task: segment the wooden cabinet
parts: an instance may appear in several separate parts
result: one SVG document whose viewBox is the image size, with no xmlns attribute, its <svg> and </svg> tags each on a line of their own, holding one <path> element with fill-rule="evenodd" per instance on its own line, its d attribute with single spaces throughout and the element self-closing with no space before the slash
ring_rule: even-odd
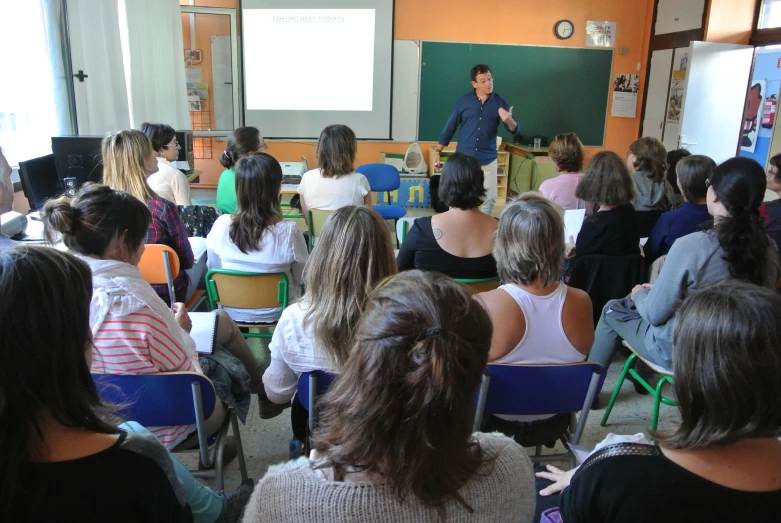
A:
<svg viewBox="0 0 781 523">
<path fill-rule="evenodd" d="M 497 166 L 497 198 L 496 205 L 501 206 L 505 205 L 507 199 L 509 164 L 509 159 L 510 153 L 506 151 L 498 151 Z M 441 175 L 441 169 L 435 168 L 435 152 L 436 148 L 432 146 L 430 149 L 429 162 L 429 177 Z M 447 147 L 443 149 L 439 160 L 444 164 L 448 156 L 456 152 L 455 147 Z"/>
<path fill-rule="evenodd" d="M 656 22 L 654 29 L 654 35 L 666 34 L 702 28 L 704 11 L 706 7 L 706 0 L 658 0 Z"/>
</svg>

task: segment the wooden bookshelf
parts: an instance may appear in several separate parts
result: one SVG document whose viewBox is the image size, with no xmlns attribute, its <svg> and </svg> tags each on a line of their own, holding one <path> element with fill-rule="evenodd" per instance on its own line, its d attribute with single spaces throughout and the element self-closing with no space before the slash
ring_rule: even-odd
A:
<svg viewBox="0 0 781 523">
<path fill-rule="evenodd" d="M 506 151 L 498 151 L 497 168 L 497 197 L 496 206 L 506 205 L 508 186 L 509 164 L 510 153 Z M 429 177 L 441 175 L 441 169 L 435 168 L 435 147 L 431 147 L 429 158 Z M 444 164 L 448 156 L 456 152 L 455 147 L 445 147 L 440 156 L 442 164 Z"/>
</svg>

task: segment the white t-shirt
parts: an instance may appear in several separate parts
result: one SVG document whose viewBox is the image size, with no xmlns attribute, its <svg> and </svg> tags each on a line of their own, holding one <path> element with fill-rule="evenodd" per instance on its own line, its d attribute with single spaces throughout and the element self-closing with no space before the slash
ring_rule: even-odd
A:
<svg viewBox="0 0 781 523">
<path fill-rule="evenodd" d="M 365 196 L 371 191 L 367 178 L 362 174 L 355 172 L 335 178 L 323 178 L 321 169 L 317 168 L 305 173 L 298 188 L 298 192 L 304 199 L 307 208 L 320 210 L 333 211 L 348 205 L 363 205 Z"/>
<path fill-rule="evenodd" d="M 271 401 L 278 404 L 288 403 L 293 397 L 297 389 L 298 379 L 301 373 L 316 370 L 333 371 L 333 364 L 328 354 L 323 351 L 316 350 L 313 345 L 313 334 L 310 325 L 304 326 L 304 318 L 308 308 L 306 304 L 299 302 L 288 307 L 284 310 L 275 329 L 269 346 L 271 357 L 271 361 L 263 376 L 263 382 L 266 394 Z"/>
<path fill-rule="evenodd" d="M 304 266 L 309 258 L 304 236 L 294 221 L 282 221 L 266 229 L 260 241 L 259 250 L 244 253 L 230 240 L 229 233 L 233 215 L 223 215 L 216 220 L 206 239 L 208 256 L 207 265 L 209 269 L 218 268 L 248 272 L 267 273 L 275 273 L 284 272 L 288 278 L 288 300 L 292 301 L 300 296 L 300 288 Z M 277 320 L 282 312 L 281 308 L 259 309 L 248 309 L 224 307 L 235 321 L 251 323 L 256 322 L 272 322 Z"/>
<path fill-rule="evenodd" d="M 186 177 L 180 170 L 174 168 L 165 158 L 157 157 L 159 170 L 148 177 L 148 183 L 152 190 L 162 198 L 170 201 L 178 205 L 187 206 L 192 205 L 190 194 L 190 187 Z"/>
</svg>

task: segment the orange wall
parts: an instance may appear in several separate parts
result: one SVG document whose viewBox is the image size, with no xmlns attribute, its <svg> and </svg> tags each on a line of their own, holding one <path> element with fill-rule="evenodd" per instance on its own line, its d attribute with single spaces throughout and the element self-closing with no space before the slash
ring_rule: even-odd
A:
<svg viewBox="0 0 781 523">
<path fill-rule="evenodd" d="M 546 0 L 495 0 L 490 4 L 479 4 L 472 0 L 395 0 L 394 38 L 399 39 L 566 46 L 581 47 L 585 45 L 585 21 L 590 20 L 604 20 L 617 22 L 617 32 L 613 71 L 638 74 L 637 66 L 640 62 L 641 87 L 645 85 L 646 65 L 654 0 Z M 637 118 L 613 118 L 608 114 L 604 149 L 614 150 L 622 156 L 639 133 L 641 104 L 643 94 L 642 89 L 638 97 Z M 310 166 L 314 164 L 314 143 L 290 142 L 269 142 L 269 152 L 281 160 L 294 160 L 304 154 L 309 160 Z M 377 162 L 380 152 L 405 152 L 408 144 L 376 142 L 360 142 L 356 164 Z M 198 168 L 203 169 L 202 183 L 215 183 L 222 169 L 216 161 L 225 144 L 215 142 L 213 162 L 199 162 Z M 575 25 L 575 35 L 567 41 L 557 40 L 552 29 L 559 19 L 570 19 Z M 237 2 L 229 0 L 202 0 L 196 4 L 233 8 Z M 628 49 L 627 55 L 620 55 L 618 51 L 622 46 Z M 589 156 L 604 148 L 588 148 Z M 515 114 L 519 121 L 523 126 L 523 114 Z M 501 93 L 501 78 L 496 87 Z M 429 144 L 421 144 L 425 152 Z M 464 91 L 471 87 L 465 83 Z"/>
</svg>

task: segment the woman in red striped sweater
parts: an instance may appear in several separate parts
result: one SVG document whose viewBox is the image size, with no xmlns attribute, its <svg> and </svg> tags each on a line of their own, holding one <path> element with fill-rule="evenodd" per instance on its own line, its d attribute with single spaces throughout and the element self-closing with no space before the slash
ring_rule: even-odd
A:
<svg viewBox="0 0 781 523">
<path fill-rule="evenodd" d="M 173 312 L 142 277 L 137 267 L 144 250 L 144 238 L 151 219 L 149 211 L 144 203 L 127 193 L 96 184 L 85 184 L 73 199 L 63 196 L 44 205 L 42 216 L 49 240 L 59 232 L 66 246 L 91 267 L 93 278 L 93 292 L 90 308 L 90 324 L 93 336 L 93 373 L 140 374 L 179 371 L 202 372 L 194 342 L 188 333 L 192 325 L 184 305 L 177 303 Z M 218 311 L 216 341 L 241 361 L 251 378 L 250 392 L 262 391 L 262 370 L 236 325 L 225 312 Z M 186 440 L 195 429 L 194 425 L 149 428 L 166 447 L 173 448 Z M 224 405 L 218 401 L 214 413 L 205 423 L 210 435 L 218 429 L 225 417 Z"/>
</svg>

